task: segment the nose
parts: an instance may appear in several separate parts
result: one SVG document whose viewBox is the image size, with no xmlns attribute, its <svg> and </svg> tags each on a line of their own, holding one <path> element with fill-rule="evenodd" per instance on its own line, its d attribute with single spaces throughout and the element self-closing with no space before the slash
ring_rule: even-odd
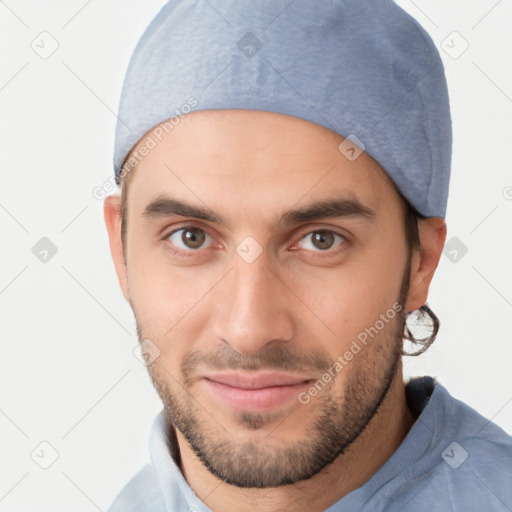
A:
<svg viewBox="0 0 512 512">
<path fill-rule="evenodd" d="M 241 354 L 256 354 L 265 346 L 272 342 L 287 342 L 293 337 L 293 303 L 289 292 L 277 273 L 269 268 L 264 253 L 256 261 L 249 263 L 240 258 L 236 257 L 233 269 L 226 277 L 222 287 L 222 297 L 217 297 L 213 329 L 217 339 L 222 339 Z"/>
</svg>

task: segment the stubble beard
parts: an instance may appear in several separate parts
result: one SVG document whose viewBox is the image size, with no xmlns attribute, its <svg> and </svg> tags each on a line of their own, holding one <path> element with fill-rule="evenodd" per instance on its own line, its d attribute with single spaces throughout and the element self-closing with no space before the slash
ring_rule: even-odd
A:
<svg viewBox="0 0 512 512">
<path fill-rule="evenodd" d="M 293 442 L 288 446 L 278 447 L 275 442 L 265 444 L 265 440 L 288 424 L 285 418 L 278 421 L 272 416 L 247 412 L 237 415 L 237 422 L 248 430 L 260 430 L 270 425 L 269 434 L 258 441 L 239 441 L 194 398 L 194 369 L 199 361 L 207 361 L 220 366 L 243 370 L 270 369 L 285 370 L 324 369 L 333 364 L 320 355 L 313 359 L 295 354 L 282 347 L 261 356 L 246 356 L 230 354 L 229 362 L 223 364 L 215 355 L 204 358 L 196 353 L 189 354 L 183 363 L 179 382 L 159 361 L 148 368 L 153 384 L 161 399 L 170 424 L 180 431 L 197 456 L 211 473 L 224 482 L 242 488 L 266 488 L 293 484 L 313 477 L 336 460 L 364 431 L 385 400 L 401 363 L 405 317 L 405 299 L 407 295 L 410 267 L 410 258 L 403 278 L 398 302 L 402 307 L 393 320 L 371 343 L 380 345 L 373 348 L 374 360 L 358 353 L 350 364 L 359 365 L 356 371 L 352 368 L 341 393 L 334 394 L 336 378 L 312 400 L 321 406 L 316 418 L 306 430 L 301 440 Z M 143 330 L 137 320 L 139 339 L 143 339 Z M 308 421 L 308 414 L 301 415 Z M 298 412 L 295 407 L 291 414 Z"/>
</svg>

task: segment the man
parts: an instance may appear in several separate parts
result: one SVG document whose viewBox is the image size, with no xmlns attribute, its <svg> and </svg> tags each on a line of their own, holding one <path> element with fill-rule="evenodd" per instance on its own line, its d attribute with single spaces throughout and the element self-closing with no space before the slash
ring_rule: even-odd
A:
<svg viewBox="0 0 512 512">
<path fill-rule="evenodd" d="M 114 161 L 122 195 L 105 200 L 105 218 L 120 286 L 135 315 L 139 340 L 164 409 L 154 422 L 149 443 L 151 463 L 141 470 L 119 495 L 110 511 L 195 511 L 512 510 L 512 440 L 502 430 L 453 397 L 429 376 L 403 383 L 401 358 L 404 336 L 425 350 L 434 338 L 440 323 L 425 303 L 446 236 L 445 220 L 451 152 L 451 128 L 447 90 L 442 64 L 432 41 L 416 22 L 389 0 L 273 1 L 231 0 L 217 3 L 171 0 L 144 33 L 130 64 L 122 93 Z M 416 340 L 405 324 L 409 314 L 431 320 L 432 334 L 428 340 Z"/>
</svg>

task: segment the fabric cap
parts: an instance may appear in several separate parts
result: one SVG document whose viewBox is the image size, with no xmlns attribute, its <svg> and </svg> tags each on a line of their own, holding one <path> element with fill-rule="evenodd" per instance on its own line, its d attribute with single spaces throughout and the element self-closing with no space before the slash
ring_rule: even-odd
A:
<svg viewBox="0 0 512 512">
<path fill-rule="evenodd" d="M 438 52 L 429 36 L 417 22 L 391 0 L 186 0 L 171 0 L 161 10 L 145 31 L 135 50 L 128 68 L 122 92 L 115 138 L 114 167 L 119 183 L 128 153 L 146 135 L 146 149 L 133 157 L 139 160 L 157 143 L 163 132 L 147 133 L 165 120 L 165 132 L 172 130 L 182 116 L 192 111 L 219 109 L 248 109 L 281 113 L 304 119 L 328 128 L 344 137 L 339 149 L 348 159 L 355 159 L 362 149 L 382 166 L 403 194 L 423 215 L 445 217 L 449 183 L 452 141 L 450 108 L 444 69 Z"/>
</svg>

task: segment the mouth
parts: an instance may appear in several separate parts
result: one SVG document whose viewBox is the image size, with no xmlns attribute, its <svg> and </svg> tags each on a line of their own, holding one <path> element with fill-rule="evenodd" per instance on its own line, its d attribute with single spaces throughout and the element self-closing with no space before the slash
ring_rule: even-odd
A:
<svg viewBox="0 0 512 512">
<path fill-rule="evenodd" d="M 202 379 L 208 390 L 213 397 L 224 404 L 240 411 L 249 411 L 260 412 L 272 409 L 286 404 L 297 399 L 298 394 L 310 385 L 315 380 L 310 377 L 276 373 L 222 373 L 206 375 Z"/>
</svg>

